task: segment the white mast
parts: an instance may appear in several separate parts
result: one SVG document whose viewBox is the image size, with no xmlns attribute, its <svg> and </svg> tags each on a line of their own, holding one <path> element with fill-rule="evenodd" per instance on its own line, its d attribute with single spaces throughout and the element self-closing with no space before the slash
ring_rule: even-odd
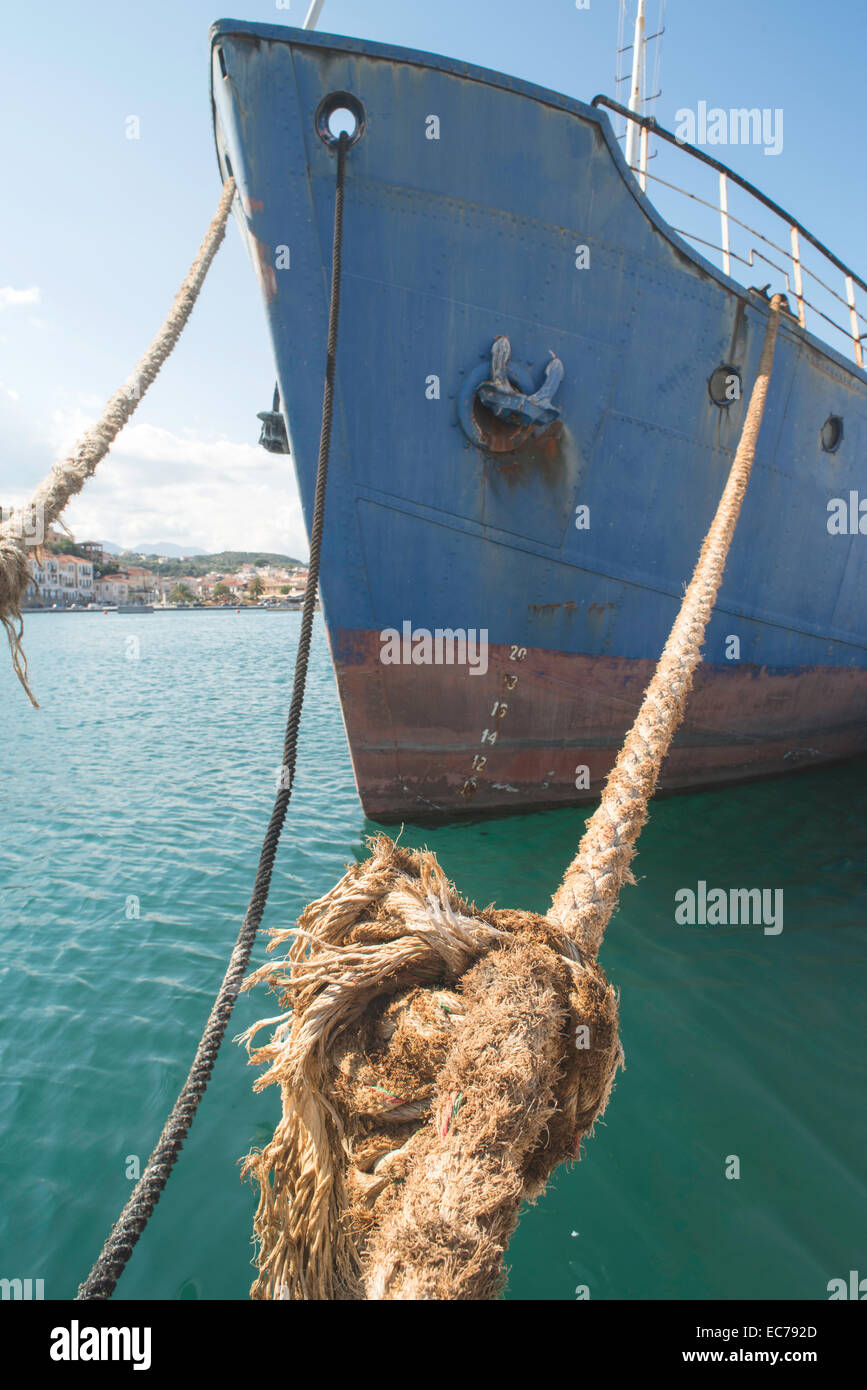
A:
<svg viewBox="0 0 867 1390">
<path fill-rule="evenodd" d="M 311 30 L 315 29 L 317 24 L 324 4 L 324 0 L 312 0 L 302 28 Z"/>
<path fill-rule="evenodd" d="M 645 53 L 645 0 L 638 0 L 633 46 L 633 65 L 628 106 L 631 111 L 641 115 Z M 641 127 L 630 120 L 627 124 L 625 158 L 631 169 L 638 165 L 638 144 Z"/>
</svg>

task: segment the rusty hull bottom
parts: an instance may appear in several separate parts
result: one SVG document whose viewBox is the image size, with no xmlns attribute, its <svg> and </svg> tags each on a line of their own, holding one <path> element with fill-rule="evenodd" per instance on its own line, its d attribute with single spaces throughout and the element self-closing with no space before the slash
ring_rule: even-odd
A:
<svg viewBox="0 0 867 1390">
<path fill-rule="evenodd" d="M 382 665 L 380 633 L 342 631 L 334 644 L 335 666 L 358 790 L 367 816 L 383 820 L 578 803 L 598 796 L 655 668 L 653 660 L 598 657 L 529 649 L 523 658 L 508 646 L 489 646 L 487 672 L 471 675 L 466 666 Z M 867 671 L 857 668 L 825 667 L 780 671 L 734 663 L 700 668 L 681 729 L 663 769 L 660 792 L 684 791 L 770 776 L 867 752 Z M 575 788 L 580 767 L 589 769 L 589 787 Z"/>
</svg>

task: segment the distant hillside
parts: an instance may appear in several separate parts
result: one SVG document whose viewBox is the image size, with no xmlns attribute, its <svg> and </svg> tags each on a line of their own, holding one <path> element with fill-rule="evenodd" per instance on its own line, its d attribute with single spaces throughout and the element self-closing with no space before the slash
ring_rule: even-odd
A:
<svg viewBox="0 0 867 1390">
<path fill-rule="evenodd" d="M 118 557 L 121 563 L 138 564 L 161 577 L 170 578 L 183 575 L 200 576 L 212 571 L 231 573 L 243 565 L 250 565 L 259 568 L 269 565 L 288 568 L 304 568 L 306 563 L 287 555 L 268 552 L 240 552 L 198 553 L 192 558 L 161 557 L 157 555 L 128 551 L 121 551 Z"/>
<path fill-rule="evenodd" d="M 199 547 L 191 546 L 185 547 L 174 543 L 164 542 L 144 543 L 134 552 L 129 551 L 122 547 L 110 542 L 102 542 L 103 551 L 114 555 L 129 554 L 134 553 L 157 557 L 178 558 L 189 556 L 201 556 L 206 553 Z"/>
</svg>

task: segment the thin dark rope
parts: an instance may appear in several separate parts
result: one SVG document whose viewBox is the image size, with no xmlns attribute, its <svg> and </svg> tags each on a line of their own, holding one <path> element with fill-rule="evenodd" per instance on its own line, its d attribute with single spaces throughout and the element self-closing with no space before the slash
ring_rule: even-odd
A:
<svg viewBox="0 0 867 1390">
<path fill-rule="evenodd" d="M 265 910 L 277 848 L 289 804 L 296 766 L 297 740 L 306 681 L 319 570 L 331 435 L 340 294 L 344 176 L 348 136 L 342 133 L 338 143 L 328 340 L 320 441 L 308 571 L 290 708 L 286 728 L 280 784 L 265 837 L 250 902 L 225 974 L 188 1075 L 142 1175 L 114 1225 L 86 1281 L 80 1285 L 76 1300 L 109 1299 L 162 1193 L 212 1073 L 216 1057 L 247 970 L 254 941 Z"/>
</svg>

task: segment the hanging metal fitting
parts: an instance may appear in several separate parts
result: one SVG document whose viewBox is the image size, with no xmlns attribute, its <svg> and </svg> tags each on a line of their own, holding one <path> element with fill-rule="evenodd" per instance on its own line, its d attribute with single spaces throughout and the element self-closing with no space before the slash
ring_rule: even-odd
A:
<svg viewBox="0 0 867 1390">
<path fill-rule="evenodd" d="M 272 410 L 257 413 L 257 418 L 263 423 L 258 443 L 269 452 L 284 454 L 290 454 L 289 443 L 284 420 L 280 408 L 279 386 L 275 384 Z"/>
</svg>

